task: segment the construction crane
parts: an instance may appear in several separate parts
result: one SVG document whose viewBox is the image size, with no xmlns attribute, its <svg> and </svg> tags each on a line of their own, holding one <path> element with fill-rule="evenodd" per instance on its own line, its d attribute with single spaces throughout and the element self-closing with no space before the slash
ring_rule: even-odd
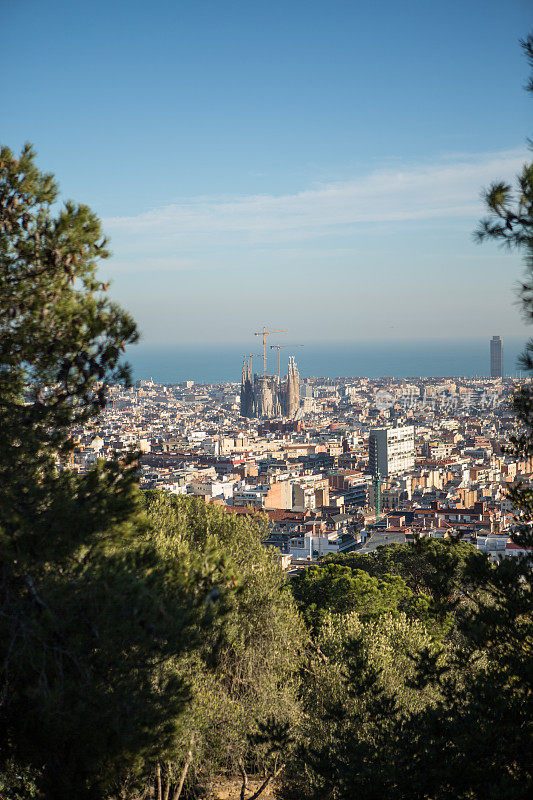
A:
<svg viewBox="0 0 533 800">
<path fill-rule="evenodd" d="M 280 375 L 280 349 L 285 348 L 302 347 L 305 345 L 301 344 L 291 345 L 287 345 L 273 344 L 275 345 L 270 345 L 270 349 L 277 349 L 278 374 L 278 384 L 281 384 Z"/>
<path fill-rule="evenodd" d="M 264 327 L 262 332 L 257 333 L 253 334 L 257 336 L 262 336 L 263 346 L 263 358 L 264 376 L 266 376 L 267 368 L 266 342 L 266 337 L 271 334 L 289 332 L 288 330 L 267 331 L 265 327 Z"/>
</svg>

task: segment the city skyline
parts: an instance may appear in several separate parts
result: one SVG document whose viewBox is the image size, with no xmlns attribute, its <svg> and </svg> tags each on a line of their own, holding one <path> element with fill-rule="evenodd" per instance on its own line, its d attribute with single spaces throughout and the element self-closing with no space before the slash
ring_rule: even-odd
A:
<svg viewBox="0 0 533 800">
<path fill-rule="evenodd" d="M 338 341 L 305 340 L 305 346 L 297 348 L 295 332 L 288 337 L 282 353 L 294 352 L 302 379 L 312 376 L 328 378 L 343 376 L 390 377 L 403 378 L 412 376 L 429 377 L 490 377 L 489 337 L 466 340 L 377 340 L 352 342 Z M 134 379 L 147 379 L 152 377 L 157 381 L 171 384 L 189 379 L 202 383 L 241 382 L 243 355 L 249 355 L 254 348 L 251 336 L 247 342 L 223 343 L 225 342 L 150 345 L 145 343 L 127 348 L 126 357 L 132 366 Z M 521 371 L 519 359 L 524 347 L 524 339 L 520 337 L 505 337 L 505 377 L 517 377 Z M 277 358 L 275 350 L 270 350 L 267 356 L 267 372 L 271 375 L 277 374 Z M 263 374 L 262 355 L 257 347 L 254 357 L 254 372 L 259 375 Z M 281 375 L 287 373 L 287 359 L 284 355 L 281 360 Z"/>
</svg>

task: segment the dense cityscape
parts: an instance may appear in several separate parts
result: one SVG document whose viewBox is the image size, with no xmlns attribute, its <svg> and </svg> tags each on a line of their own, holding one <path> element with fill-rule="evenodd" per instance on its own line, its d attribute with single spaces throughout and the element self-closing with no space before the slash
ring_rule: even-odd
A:
<svg viewBox="0 0 533 800">
<path fill-rule="evenodd" d="M 201 498 L 235 514 L 267 514 L 271 533 L 265 544 L 279 548 L 287 569 L 296 569 L 325 555 L 354 551 L 367 552 L 384 543 L 406 543 L 418 537 L 447 538 L 458 535 L 493 557 L 523 552 L 508 538 L 514 512 L 504 490 L 518 478 L 528 479 L 532 471 L 531 460 L 522 461 L 505 454 L 505 444 L 516 431 L 516 419 L 509 402 L 523 380 L 503 378 L 501 337 L 493 337 L 490 343 L 490 378 L 334 379 L 307 378 L 301 381 L 294 359 L 290 357 L 287 376 L 256 374 L 252 380 L 251 363 L 244 363 L 242 384 L 195 385 L 192 380 L 169 386 L 140 379 L 132 389 L 111 388 L 108 405 L 95 425 L 73 431 L 76 446 L 69 465 L 83 473 L 100 458 L 110 458 L 138 448 L 141 487 Z M 271 402 L 278 389 L 288 413 L 280 414 L 283 403 Z"/>
</svg>

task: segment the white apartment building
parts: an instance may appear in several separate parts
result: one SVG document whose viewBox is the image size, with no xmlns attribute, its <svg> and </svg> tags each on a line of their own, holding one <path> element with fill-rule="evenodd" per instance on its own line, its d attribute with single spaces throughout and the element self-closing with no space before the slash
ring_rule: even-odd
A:
<svg viewBox="0 0 533 800">
<path fill-rule="evenodd" d="M 235 481 L 222 481 L 210 479 L 195 479 L 190 482 L 189 487 L 189 492 L 196 496 L 213 497 L 219 497 L 227 501 L 233 497 L 234 487 Z"/>
<path fill-rule="evenodd" d="M 415 452 L 414 431 L 414 426 L 405 426 L 401 427 L 371 429 L 369 443 L 369 464 L 370 470 L 374 476 L 379 472 L 382 477 L 387 477 L 400 474 L 414 469 Z"/>
<path fill-rule="evenodd" d="M 306 531 L 299 536 L 292 537 L 289 541 L 289 553 L 293 559 L 303 560 L 316 561 L 319 557 L 332 554 L 336 554 L 339 552 L 340 538 L 336 532 L 330 533 L 325 533 L 321 536 Z"/>
</svg>

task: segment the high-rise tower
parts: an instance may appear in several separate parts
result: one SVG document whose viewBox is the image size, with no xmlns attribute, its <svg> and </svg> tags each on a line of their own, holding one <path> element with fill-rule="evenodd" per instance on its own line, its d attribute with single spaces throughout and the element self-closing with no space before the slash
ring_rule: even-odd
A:
<svg viewBox="0 0 533 800">
<path fill-rule="evenodd" d="M 503 378 L 503 350 L 501 336 L 493 336 L 490 342 L 490 374 L 492 378 Z"/>
</svg>

